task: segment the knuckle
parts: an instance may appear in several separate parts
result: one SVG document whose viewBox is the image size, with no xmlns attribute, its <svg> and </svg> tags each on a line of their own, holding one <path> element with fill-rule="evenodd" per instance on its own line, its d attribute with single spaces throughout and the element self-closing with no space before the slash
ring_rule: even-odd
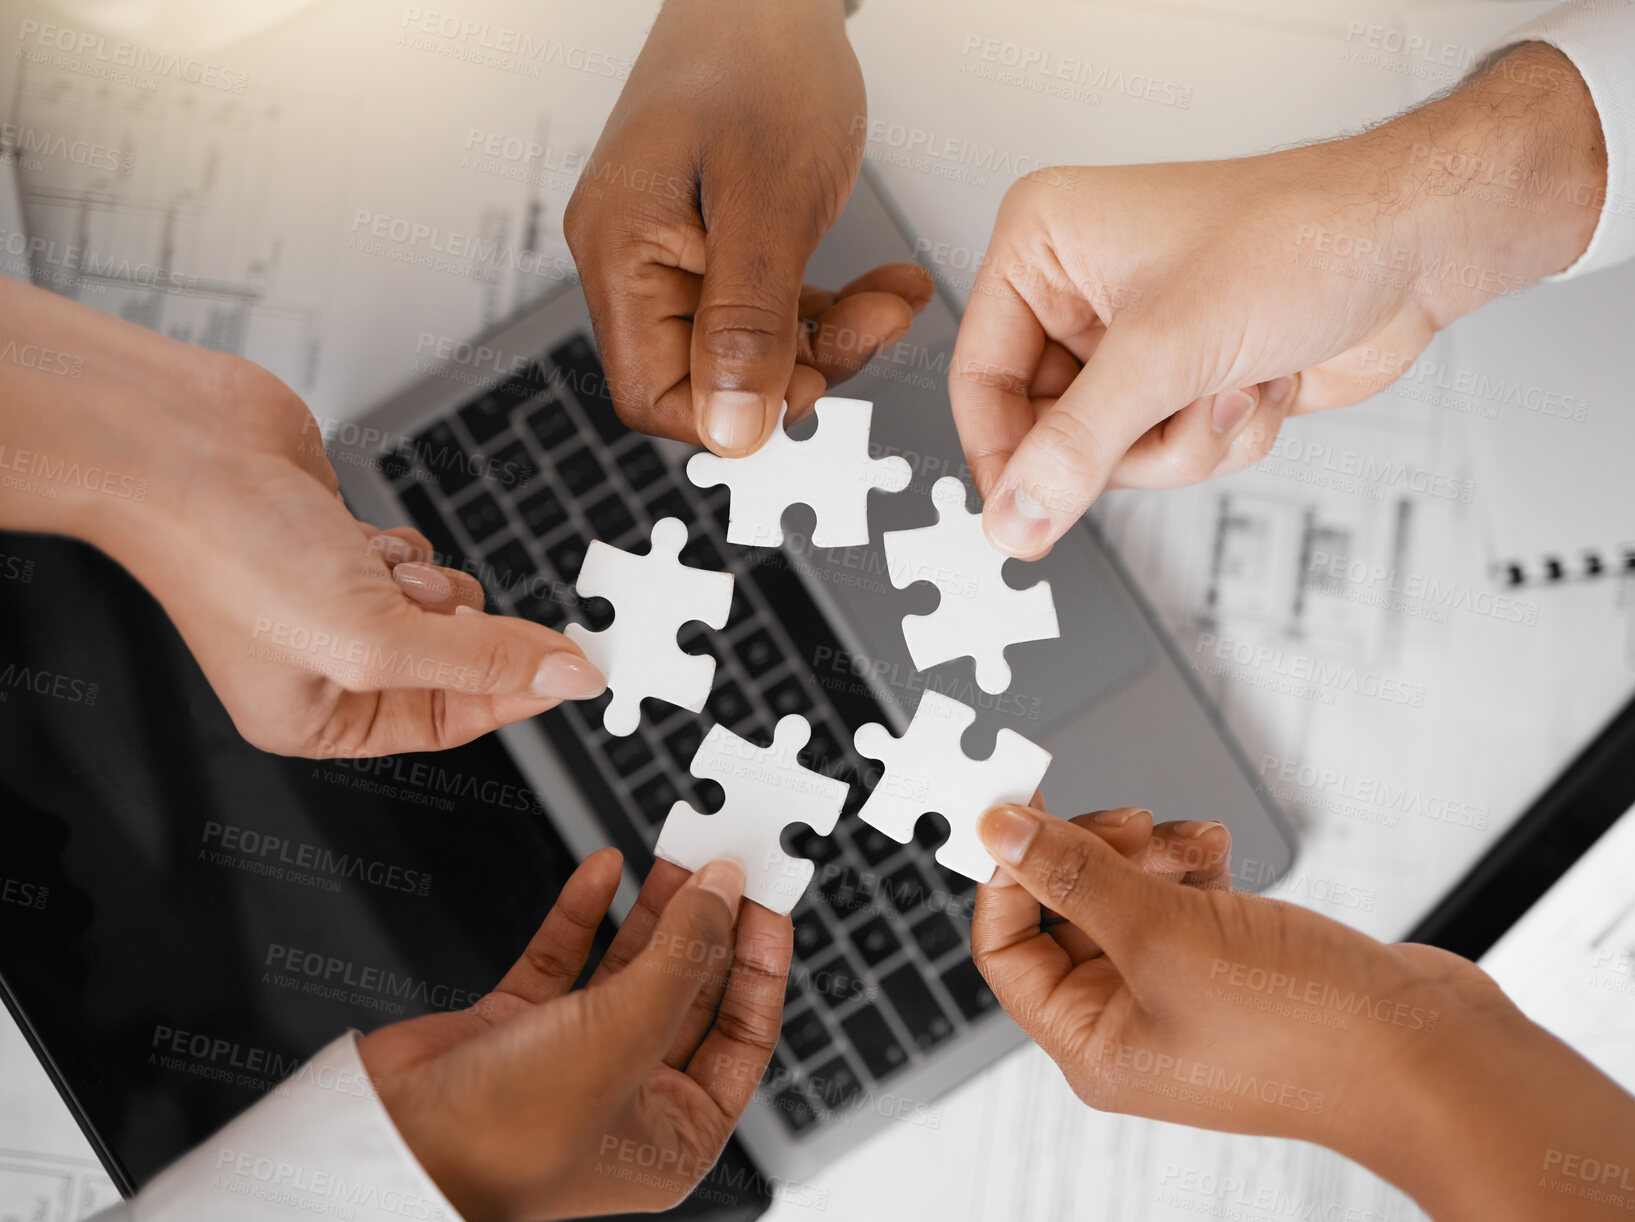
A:
<svg viewBox="0 0 1635 1222">
<path fill-rule="evenodd" d="M 1201 482 L 1210 476 L 1226 453 L 1224 448 L 1199 443 L 1170 445 L 1164 449 L 1164 468 L 1176 483 L 1188 485 Z"/>
<path fill-rule="evenodd" d="M 722 359 L 758 358 L 774 345 L 786 339 L 793 340 L 793 312 L 739 298 L 711 304 L 703 309 L 695 320 L 695 336 L 706 354 Z"/>
<path fill-rule="evenodd" d="M 1066 913 L 1068 909 L 1077 907 L 1079 901 L 1089 898 L 1089 877 L 1092 867 L 1092 857 L 1087 845 L 1075 839 L 1060 846 L 1042 866 L 1040 876 L 1042 896 L 1053 909 Z"/>
<path fill-rule="evenodd" d="M 479 693 L 486 694 L 501 690 L 515 666 L 517 655 L 511 643 L 503 636 L 484 645 L 472 664 L 466 668 L 465 678 L 467 686 Z"/>
<path fill-rule="evenodd" d="M 1052 411 L 1041 417 L 1030 432 L 1029 439 L 1055 470 L 1069 477 L 1085 477 L 1100 467 L 1103 447 L 1090 425 L 1079 416 L 1065 411 Z M 1047 503 L 1034 492 L 1035 498 Z"/>
</svg>

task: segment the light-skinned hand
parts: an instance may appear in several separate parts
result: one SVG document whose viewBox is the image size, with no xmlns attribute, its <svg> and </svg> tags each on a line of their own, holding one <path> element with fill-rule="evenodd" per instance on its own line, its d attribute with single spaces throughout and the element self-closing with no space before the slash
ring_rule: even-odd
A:
<svg viewBox="0 0 1635 1222">
<path fill-rule="evenodd" d="M 1529 43 L 1450 96 L 1358 136 L 1255 157 L 1224 161 L 1042 170 L 1017 183 L 1005 197 L 961 326 L 949 378 L 954 415 L 984 508 L 984 527 L 996 547 L 1026 559 L 1044 554 L 1106 487 L 1169 488 L 1241 469 L 1265 457 L 1287 415 L 1360 402 L 1404 374 L 1436 332 L 1463 314 L 1573 263 L 1594 233 L 1606 177 L 1604 145 L 1594 104 L 1571 62 L 1553 48 Z M 1546 184 L 1520 206 L 1483 186 L 1493 167 L 1513 167 L 1522 181 Z"/>
<path fill-rule="evenodd" d="M 347 510 L 315 420 L 298 396 L 274 376 L 247 361 L 176 341 L 40 289 L 0 281 L 0 319 L 20 346 L 69 354 L 74 377 L 20 364 L 0 367 L 0 424 L 9 459 L 33 473 L 0 489 L 0 526 L 77 536 L 117 559 L 164 606 L 237 728 L 252 744 L 281 754 L 319 756 L 380 755 L 453 746 L 567 700 L 594 696 L 605 688 L 604 677 L 560 634 L 522 619 L 481 613 L 481 589 L 471 575 L 436 565 L 430 544 L 414 529 L 379 532 Z"/>
</svg>

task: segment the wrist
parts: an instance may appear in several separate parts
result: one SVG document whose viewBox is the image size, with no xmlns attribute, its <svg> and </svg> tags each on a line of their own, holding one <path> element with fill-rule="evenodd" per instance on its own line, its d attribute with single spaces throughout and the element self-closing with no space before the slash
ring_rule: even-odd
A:
<svg viewBox="0 0 1635 1222">
<path fill-rule="evenodd" d="M 1439 1010 L 1436 1030 L 1427 1039 L 1382 1041 L 1366 1055 L 1373 1068 L 1365 1089 L 1367 1102 L 1324 1142 L 1402 1189 L 1439 1222 L 1483 1222 L 1492 1217 L 1547 1216 L 1569 1219 L 1602 1217 L 1606 1204 L 1581 1191 L 1584 1169 L 1627 1165 L 1627 1137 L 1635 1123 L 1635 1100 L 1565 1045 L 1528 1019 L 1485 975 L 1469 964 L 1441 981 L 1422 977 L 1416 991 Z"/>
<path fill-rule="evenodd" d="M 1594 233 L 1606 191 L 1606 152 L 1599 119 L 1587 87 L 1570 60 L 1553 46 L 1529 42 L 1509 52 L 1458 91 L 1354 139 L 1374 173 L 1380 212 L 1387 217 L 1403 217 L 1415 245 L 1414 291 L 1438 328 L 1498 297 L 1512 295 L 1541 278 L 1565 270 L 1583 253 Z"/>
</svg>

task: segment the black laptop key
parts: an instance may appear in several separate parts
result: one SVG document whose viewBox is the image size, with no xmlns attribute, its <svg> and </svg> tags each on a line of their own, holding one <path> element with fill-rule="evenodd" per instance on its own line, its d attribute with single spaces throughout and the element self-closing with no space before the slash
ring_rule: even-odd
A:
<svg viewBox="0 0 1635 1222">
<path fill-rule="evenodd" d="M 823 835 L 808 826 L 803 826 L 789 835 L 792 855 L 810 860 L 820 866 L 826 865 L 840 856 L 842 849 L 837 837 Z"/>
<path fill-rule="evenodd" d="M 965 875 L 948 869 L 937 864 L 935 868 L 940 884 L 953 895 L 968 899 L 974 896 L 977 883 Z"/>
<path fill-rule="evenodd" d="M 870 881 L 850 865 L 830 865 L 818 871 L 819 893 L 841 920 L 871 907 L 874 896 Z"/>
<path fill-rule="evenodd" d="M 897 936 L 884 916 L 876 915 L 852 931 L 851 939 L 868 966 L 874 967 L 888 959 L 899 950 L 900 944 Z"/>
<path fill-rule="evenodd" d="M 643 815 L 650 824 L 656 826 L 666 818 L 679 795 L 667 775 L 660 773 L 636 788 L 632 794 Z"/>
<path fill-rule="evenodd" d="M 545 486 L 530 494 L 517 503 L 517 509 L 525 526 L 537 537 L 542 538 L 568 521 L 568 511 L 553 488 Z"/>
<path fill-rule="evenodd" d="M 578 427 L 566 406 L 558 399 L 552 398 L 546 400 L 539 408 L 527 416 L 525 422 L 528 429 L 546 450 L 552 450 L 578 435 Z"/>
<path fill-rule="evenodd" d="M 809 901 L 804 900 L 797 907 L 793 916 L 794 955 L 806 961 L 833 943 L 833 938 L 820 913 Z"/>
<path fill-rule="evenodd" d="M 735 583 L 734 592 L 729 612 L 729 616 L 723 631 L 730 633 L 741 624 L 757 614 L 755 607 L 743 586 Z"/>
<path fill-rule="evenodd" d="M 464 552 L 427 489 L 416 482 L 397 493 L 413 523 L 430 542 L 436 554 L 436 563 L 455 568 L 463 568 L 465 561 Z"/>
<path fill-rule="evenodd" d="M 547 550 L 549 562 L 556 576 L 562 581 L 570 584 L 576 581 L 585 556 L 587 545 L 577 533 L 573 533 Z"/>
<path fill-rule="evenodd" d="M 943 1011 L 915 965 L 906 964 L 884 978 L 881 987 L 921 1050 L 928 1050 L 953 1035 L 955 1028 L 953 1022 Z"/>
<path fill-rule="evenodd" d="M 794 1134 L 799 1134 L 813 1127 L 818 1121 L 817 1112 L 805 1094 L 798 1087 L 790 1086 L 778 1093 L 773 1100 L 773 1104 L 786 1127 Z"/>
<path fill-rule="evenodd" d="M 765 628 L 760 628 L 738 642 L 735 649 L 751 678 L 759 678 L 775 667 L 781 659 L 781 654 L 770 632 Z"/>
<path fill-rule="evenodd" d="M 774 1090 L 778 1090 L 792 1081 L 792 1074 L 780 1052 L 775 1050 L 769 1060 L 767 1068 L 763 1074 L 761 1081 L 762 1086 Z"/>
<path fill-rule="evenodd" d="M 841 1026 L 870 1074 L 877 1080 L 885 1078 L 908 1062 L 908 1054 L 894 1034 L 886 1020 L 877 1008 L 869 1007 L 856 1012 L 845 1019 Z"/>
<path fill-rule="evenodd" d="M 829 1006 L 837 1009 L 853 1001 L 869 996 L 869 985 L 862 973 L 849 962 L 843 954 L 837 955 L 810 969 L 810 990 L 820 995 Z"/>
<path fill-rule="evenodd" d="M 754 716 L 754 710 L 746 695 L 736 683 L 729 680 L 716 688 L 709 696 L 706 707 L 709 714 L 717 721 L 736 731 L 741 724 Z"/>
<path fill-rule="evenodd" d="M 831 1045 L 832 1038 L 820 1015 L 813 1009 L 797 1015 L 785 1017 L 782 1032 L 784 1041 L 797 1060 L 806 1061 Z"/>
<path fill-rule="evenodd" d="M 557 631 L 562 631 L 570 619 L 566 606 L 547 592 L 530 587 L 526 592 L 513 600 L 513 606 L 518 615 Z"/>
<path fill-rule="evenodd" d="M 996 1007 L 998 1003 L 973 961 L 965 958 L 941 975 L 942 983 L 967 1020 L 975 1020 Z"/>
<path fill-rule="evenodd" d="M 620 495 L 611 494 L 585 510 L 594 537 L 612 543 L 619 540 L 636 526 L 636 520 Z"/>
<path fill-rule="evenodd" d="M 598 731 L 602 729 L 605 712 L 612 699 L 611 691 L 604 690 L 601 694 L 590 699 L 570 702 L 571 706 L 589 730 Z"/>
<path fill-rule="evenodd" d="M 538 362 L 530 362 L 521 372 L 492 388 L 490 395 L 500 401 L 507 415 L 543 393 L 547 389 L 548 373 Z"/>
<path fill-rule="evenodd" d="M 720 552 L 706 535 L 696 534 L 680 552 L 680 560 L 689 566 L 714 571 L 724 571 L 728 567 Z"/>
<path fill-rule="evenodd" d="M 805 767 L 833 776 L 848 765 L 848 760 L 835 734 L 825 722 L 817 721 L 812 725 L 808 742 L 796 757 Z"/>
<path fill-rule="evenodd" d="M 626 434 L 627 430 L 617 416 L 602 365 L 588 336 L 576 335 L 549 353 L 551 362 L 561 374 L 567 387 L 582 407 L 604 443 L 610 444 Z"/>
<path fill-rule="evenodd" d="M 528 447 L 520 440 L 514 438 L 487 456 L 487 478 L 510 494 L 530 483 L 539 473 L 539 467 Z"/>
<path fill-rule="evenodd" d="M 623 477 L 631 488 L 639 492 L 645 489 L 665 474 L 666 465 L 662 456 L 654 445 L 645 440 L 638 439 L 623 448 L 617 457 L 616 462 Z"/>
<path fill-rule="evenodd" d="M 864 1085 L 859 1076 L 844 1056 L 839 1056 L 812 1070 L 807 1081 L 810 1091 L 818 1097 L 828 1110 L 837 1111 L 847 1109 L 863 1091 Z"/>
<path fill-rule="evenodd" d="M 495 391 L 485 393 L 459 409 L 458 415 L 467 432 L 478 446 L 483 445 L 508 427 L 510 412 L 516 403 Z"/>
<path fill-rule="evenodd" d="M 667 517 L 676 517 L 690 526 L 694 520 L 694 514 L 691 506 L 682 492 L 671 484 L 662 493 L 649 499 L 646 504 L 648 515 L 655 522 Z"/>
<path fill-rule="evenodd" d="M 880 830 L 867 824 L 858 823 L 850 826 L 850 839 L 862 857 L 872 866 L 881 866 L 902 850 L 903 846 Z"/>
<path fill-rule="evenodd" d="M 704 732 L 696 721 L 688 721 L 664 737 L 664 742 L 667 750 L 678 767 L 684 771 L 688 771 L 699 746 L 703 742 Z"/>
<path fill-rule="evenodd" d="M 510 537 L 487 555 L 483 572 L 481 576 L 484 585 L 513 598 L 525 595 L 537 573 L 537 565 L 524 545 L 514 537 Z"/>
<path fill-rule="evenodd" d="M 380 453 L 376 459 L 376 467 L 386 479 L 395 483 L 408 474 L 413 468 L 411 458 L 396 450 Z"/>
<path fill-rule="evenodd" d="M 813 707 L 813 702 L 802 676 L 792 675 L 775 684 L 765 693 L 767 701 L 775 714 L 780 717 L 792 713 L 805 713 Z"/>
<path fill-rule="evenodd" d="M 925 910 L 926 902 L 933 889 L 913 861 L 905 863 L 884 880 L 883 888 L 894 907 L 906 917 L 912 918 Z"/>
<path fill-rule="evenodd" d="M 606 482 L 606 474 L 600 462 L 589 448 L 582 448 L 558 460 L 557 470 L 564 484 L 575 497 L 582 497 Z"/>
<path fill-rule="evenodd" d="M 926 958 L 933 962 L 952 950 L 965 944 L 965 938 L 957 926 L 944 914 L 939 912 L 932 914 L 914 926 L 912 931 L 915 941 Z"/>
<path fill-rule="evenodd" d="M 415 452 L 419 462 L 432 476 L 445 496 L 453 497 L 470 485 L 476 478 L 481 464 L 474 463 L 447 422 L 439 421 L 415 437 Z"/>
<path fill-rule="evenodd" d="M 610 737 L 603 743 L 603 751 L 615 773 L 623 777 L 629 777 L 654 760 L 653 753 L 639 733 L 619 737 Z"/>
<path fill-rule="evenodd" d="M 482 542 L 505 525 L 505 515 L 499 503 L 492 494 L 484 491 L 468 500 L 455 511 L 468 536 L 476 541 Z"/>
</svg>

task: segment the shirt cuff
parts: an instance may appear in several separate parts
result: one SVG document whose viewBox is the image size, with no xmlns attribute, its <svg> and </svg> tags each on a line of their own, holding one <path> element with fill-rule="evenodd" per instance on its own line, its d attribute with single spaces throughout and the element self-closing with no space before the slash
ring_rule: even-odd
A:
<svg viewBox="0 0 1635 1222">
<path fill-rule="evenodd" d="M 96 1216 L 93 1222 L 282 1222 L 330 1217 L 368 1222 L 460 1222 L 460 1216 L 414 1158 L 379 1099 L 357 1052 L 357 1032 L 350 1032 L 335 1041 L 214 1136 L 164 1170 L 132 1200 Z"/>
<path fill-rule="evenodd" d="M 1554 46 L 1570 59 L 1587 85 L 1600 120 L 1607 156 L 1607 184 L 1597 227 L 1586 250 L 1570 267 L 1546 280 L 1560 280 L 1609 267 L 1635 256 L 1635 0 L 1571 0 L 1506 36 L 1485 59 L 1488 63 L 1522 43 L 1539 42 Z M 1559 184 L 1562 190 L 1573 190 L 1578 184 Z"/>
</svg>

